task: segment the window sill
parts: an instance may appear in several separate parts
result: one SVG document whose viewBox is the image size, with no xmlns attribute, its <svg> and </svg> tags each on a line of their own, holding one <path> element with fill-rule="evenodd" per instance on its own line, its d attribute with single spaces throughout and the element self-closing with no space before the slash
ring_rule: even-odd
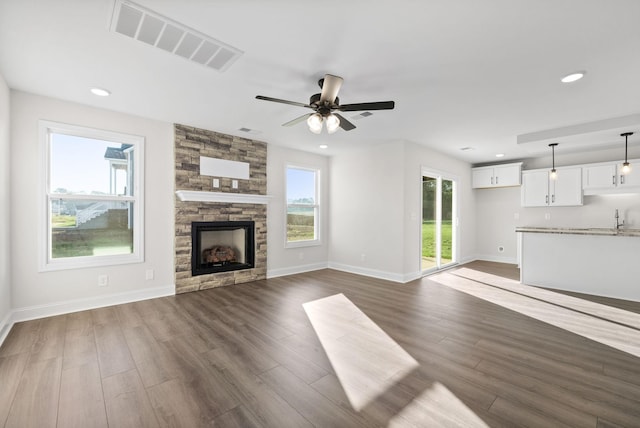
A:
<svg viewBox="0 0 640 428">
<path fill-rule="evenodd" d="M 308 240 L 304 241 L 298 241 L 286 242 L 285 244 L 285 248 L 300 248 L 304 247 L 321 246 L 322 242 L 319 240 Z"/>
</svg>

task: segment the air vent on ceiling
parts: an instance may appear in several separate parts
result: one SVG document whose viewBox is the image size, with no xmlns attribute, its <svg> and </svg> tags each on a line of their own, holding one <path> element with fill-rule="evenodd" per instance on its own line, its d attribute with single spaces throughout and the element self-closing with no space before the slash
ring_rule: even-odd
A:
<svg viewBox="0 0 640 428">
<path fill-rule="evenodd" d="M 238 131 L 245 132 L 251 134 L 259 134 L 262 132 L 260 131 L 244 127 L 242 127 L 238 129 Z"/>
<path fill-rule="evenodd" d="M 111 23 L 110 30 L 158 48 L 219 71 L 225 71 L 243 52 L 222 42 L 188 27 L 132 2 L 124 0 L 115 0 L 115 5 Z"/>
<path fill-rule="evenodd" d="M 359 114 L 352 116 L 351 119 L 357 120 L 371 116 L 373 113 L 366 111 Z"/>
</svg>

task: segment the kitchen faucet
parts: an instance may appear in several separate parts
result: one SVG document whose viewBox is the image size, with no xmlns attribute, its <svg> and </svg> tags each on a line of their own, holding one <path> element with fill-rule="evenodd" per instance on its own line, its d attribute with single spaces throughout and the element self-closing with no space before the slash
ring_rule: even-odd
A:
<svg viewBox="0 0 640 428">
<path fill-rule="evenodd" d="M 615 226 L 616 230 L 619 230 L 621 226 L 622 228 L 624 225 L 624 220 L 621 222 L 619 222 L 619 213 L 617 208 L 615 211 L 615 219 L 616 221 Z"/>
</svg>

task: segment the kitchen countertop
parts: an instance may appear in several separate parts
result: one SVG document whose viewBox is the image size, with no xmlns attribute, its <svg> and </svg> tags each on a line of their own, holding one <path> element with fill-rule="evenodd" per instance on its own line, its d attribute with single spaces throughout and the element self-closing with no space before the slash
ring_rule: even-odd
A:
<svg viewBox="0 0 640 428">
<path fill-rule="evenodd" d="M 612 228 L 567 228 L 559 227 L 555 228 L 551 227 L 516 227 L 516 232 L 535 233 L 566 234 L 589 235 L 614 236 L 633 236 L 640 237 L 640 229 L 628 229 L 622 228 L 618 229 Z"/>
</svg>

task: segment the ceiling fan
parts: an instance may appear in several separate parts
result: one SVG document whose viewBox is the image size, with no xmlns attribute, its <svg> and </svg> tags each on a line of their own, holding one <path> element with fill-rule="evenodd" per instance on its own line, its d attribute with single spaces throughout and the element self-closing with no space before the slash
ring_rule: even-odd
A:
<svg viewBox="0 0 640 428">
<path fill-rule="evenodd" d="M 390 110 L 394 108 L 396 102 L 392 101 L 373 102 L 341 105 L 337 96 L 343 82 L 343 78 L 329 74 L 326 74 L 318 83 L 322 92 L 312 95 L 308 104 L 274 98 L 259 95 L 255 98 L 262 100 L 275 102 L 312 109 L 315 112 L 305 114 L 297 118 L 283 124 L 282 126 L 292 126 L 306 120 L 310 130 L 318 135 L 321 132 L 323 123 L 326 123 L 328 133 L 333 133 L 339 127 L 346 131 L 349 131 L 357 127 L 335 111 L 343 112 L 358 111 L 383 110 Z"/>
</svg>

